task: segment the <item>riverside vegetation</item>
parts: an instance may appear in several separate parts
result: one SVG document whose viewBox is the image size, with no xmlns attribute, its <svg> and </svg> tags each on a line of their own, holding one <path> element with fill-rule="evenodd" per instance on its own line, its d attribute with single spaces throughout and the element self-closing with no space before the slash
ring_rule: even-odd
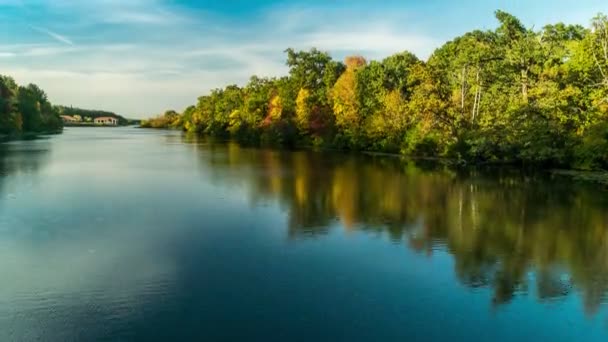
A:
<svg viewBox="0 0 608 342">
<path fill-rule="evenodd" d="M 59 110 L 50 103 L 45 92 L 33 83 L 26 86 L 19 86 L 12 78 L 0 75 L 0 136 L 10 137 L 41 133 L 58 133 L 62 131 L 63 125 L 62 121 L 59 116 Z"/>
<path fill-rule="evenodd" d="M 75 122 L 67 124 L 81 126 L 92 125 L 95 118 L 107 116 L 117 118 L 118 125 L 122 126 L 139 123 L 138 120 L 127 119 L 115 113 L 106 111 L 84 109 L 51 104 L 45 92 L 35 84 L 30 84 L 26 86 L 19 86 L 12 77 L 0 75 L 0 138 L 4 139 L 50 133 L 58 133 L 62 132 L 64 125 L 61 115 L 69 116 L 75 118 Z"/>
<path fill-rule="evenodd" d="M 289 76 L 277 78 L 261 78 L 254 75 L 246 86 L 230 85 L 200 97 L 197 104 L 189 107 L 181 114 L 171 111 L 142 123 L 142 127 L 179 128 L 200 134 L 234 139 L 242 143 L 316 147 L 386 152 L 421 157 L 444 157 L 467 162 L 490 162 L 532 164 L 536 166 L 608 170 L 608 18 L 601 14 L 593 18 L 589 28 L 559 23 L 536 30 L 524 26 L 515 16 L 497 10 L 498 27 L 492 31 L 475 30 L 458 37 L 439 48 L 424 62 L 409 52 L 398 53 L 381 61 L 369 61 L 359 56 L 347 57 L 343 63 L 314 48 L 308 51 L 286 50 Z"/>
</svg>

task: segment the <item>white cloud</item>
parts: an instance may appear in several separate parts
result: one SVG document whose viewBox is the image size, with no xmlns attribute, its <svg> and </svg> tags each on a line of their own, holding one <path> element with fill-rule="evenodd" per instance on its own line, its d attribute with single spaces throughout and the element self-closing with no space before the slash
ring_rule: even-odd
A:
<svg viewBox="0 0 608 342">
<path fill-rule="evenodd" d="M 289 47 L 304 49 L 315 47 L 328 51 L 338 59 L 350 54 L 359 53 L 371 58 L 379 58 L 408 49 L 426 58 L 438 43 L 433 39 L 404 28 L 402 18 L 380 13 L 368 13 L 365 21 L 351 20 L 361 12 L 344 13 L 321 11 L 315 8 L 275 8 L 238 25 L 204 12 L 192 12 L 160 0 L 145 1 L 141 0 L 95 0 L 87 1 L 55 0 L 44 5 L 50 21 L 39 23 L 62 33 L 60 34 L 38 26 L 37 30 L 55 39 L 57 43 L 46 43 L 0 46 L 0 56 L 7 67 L 2 71 L 12 75 L 21 83 L 36 83 L 46 90 L 54 103 L 112 110 L 134 117 L 146 117 L 170 108 L 180 110 L 196 102 L 196 98 L 211 89 L 235 83 L 244 84 L 251 75 L 268 76 L 280 76 L 286 73 L 284 50 Z"/>
<path fill-rule="evenodd" d="M 74 45 L 74 43 L 67 37 L 42 27 L 32 26 L 31 27 L 32 29 L 39 32 L 43 33 L 60 42 L 69 45 Z"/>
</svg>

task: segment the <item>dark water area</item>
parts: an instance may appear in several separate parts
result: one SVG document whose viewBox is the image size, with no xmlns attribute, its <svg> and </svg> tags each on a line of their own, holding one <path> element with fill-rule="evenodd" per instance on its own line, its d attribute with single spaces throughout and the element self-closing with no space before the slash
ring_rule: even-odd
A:
<svg viewBox="0 0 608 342">
<path fill-rule="evenodd" d="M 296 152 L 240 148 L 235 143 L 216 144 L 183 136 L 178 132 L 140 130 L 132 128 L 66 128 L 64 134 L 45 139 L 0 143 L 0 341 L 214 341 L 218 340 L 345 341 L 608 341 L 608 191 L 595 186 L 512 169 L 460 170 L 405 161 L 398 158 L 303 151 Z"/>
</svg>

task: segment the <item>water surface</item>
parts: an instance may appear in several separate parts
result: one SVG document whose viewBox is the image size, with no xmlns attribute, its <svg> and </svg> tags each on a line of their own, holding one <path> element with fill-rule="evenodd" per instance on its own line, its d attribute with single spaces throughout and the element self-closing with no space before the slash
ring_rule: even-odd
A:
<svg viewBox="0 0 608 342">
<path fill-rule="evenodd" d="M 128 128 L 67 128 L 64 134 L 43 139 L 0 144 L 0 341 L 28 341 L 309 340 L 379 341 L 383 340 L 608 341 L 608 191 L 596 187 L 512 170 L 459 171 L 386 157 L 239 148 L 236 144 L 215 144 L 183 136 L 178 132 L 152 131 Z"/>
</svg>

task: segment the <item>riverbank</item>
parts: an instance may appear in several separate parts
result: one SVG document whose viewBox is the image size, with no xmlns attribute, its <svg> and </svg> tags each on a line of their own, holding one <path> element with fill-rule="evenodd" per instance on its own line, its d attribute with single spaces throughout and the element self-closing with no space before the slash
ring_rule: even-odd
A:
<svg viewBox="0 0 608 342">
<path fill-rule="evenodd" d="M 109 125 L 90 123 L 84 122 L 82 123 L 64 123 L 64 126 L 67 127 L 120 127 L 125 125 Z"/>
<path fill-rule="evenodd" d="M 69 122 L 64 123 L 64 127 L 121 127 L 134 126 L 139 125 L 139 122 L 135 120 L 130 120 L 123 124 L 120 123 L 116 125 L 110 125 L 98 124 L 91 122 L 67 123 Z"/>
<path fill-rule="evenodd" d="M 341 150 L 339 149 L 298 144 L 298 145 L 291 147 L 279 145 L 243 144 L 229 138 L 222 138 L 206 137 L 190 133 L 183 133 L 195 139 L 210 139 L 214 142 L 219 143 L 228 143 L 232 141 L 238 143 L 241 147 L 250 148 L 271 148 L 279 150 L 292 151 L 317 151 L 339 153 L 346 155 L 363 155 L 383 157 L 396 158 L 418 162 L 429 163 L 451 167 L 459 169 L 492 168 L 510 168 L 545 173 L 549 175 L 568 178 L 574 181 L 579 182 L 598 184 L 608 189 L 608 171 L 596 170 L 561 169 L 539 164 L 532 164 L 515 161 L 469 161 L 443 157 L 435 157 L 409 156 L 397 153 L 371 151 Z M 179 128 L 156 128 L 136 126 L 140 129 L 159 130 L 170 130 L 175 131 Z"/>
<path fill-rule="evenodd" d="M 608 190 L 608 171 L 595 170 L 557 169 L 547 168 L 531 165 L 525 165 L 515 162 L 483 162 L 475 163 L 465 162 L 453 159 L 434 157 L 409 157 L 394 153 L 390 153 L 367 151 L 362 151 L 361 154 L 386 157 L 396 157 L 409 159 L 417 161 L 442 164 L 450 166 L 469 168 L 484 167 L 507 167 L 521 169 L 531 169 L 546 172 L 551 175 L 570 179 L 576 182 L 589 183 L 600 185 L 604 188 Z"/>
<path fill-rule="evenodd" d="M 64 129 L 57 131 L 39 132 L 33 133 L 35 132 L 30 132 L 15 134 L 9 134 L 11 135 L 4 134 L 0 134 L 0 143 L 3 143 L 11 141 L 26 140 L 36 139 L 41 137 L 42 136 L 53 135 L 57 135 L 62 133 Z"/>
<path fill-rule="evenodd" d="M 608 190 L 608 172 L 604 171 L 590 171 L 568 170 L 550 170 L 551 174 L 558 176 L 566 177 L 578 182 L 594 183 L 602 186 Z"/>
</svg>

